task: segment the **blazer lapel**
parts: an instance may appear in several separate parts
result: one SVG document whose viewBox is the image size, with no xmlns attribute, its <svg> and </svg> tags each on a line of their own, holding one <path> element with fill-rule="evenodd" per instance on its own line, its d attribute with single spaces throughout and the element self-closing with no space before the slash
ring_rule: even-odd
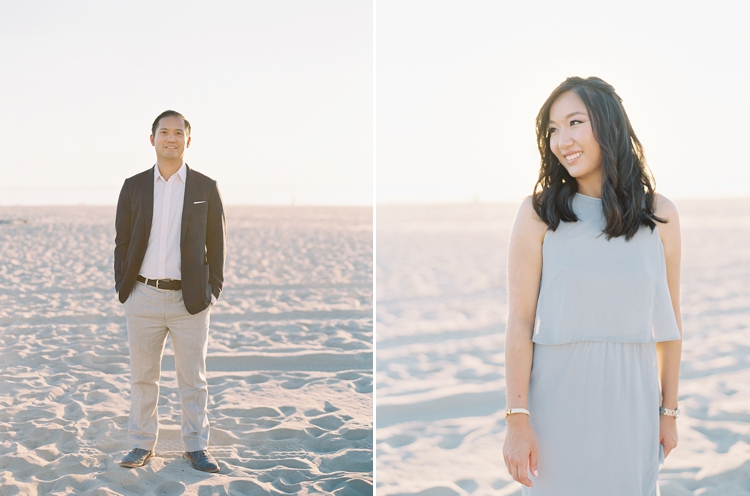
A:
<svg viewBox="0 0 750 496">
<path fill-rule="evenodd" d="M 198 188 L 198 182 L 194 172 L 186 165 L 186 181 L 184 199 L 181 226 L 181 231 L 180 246 L 182 246 L 185 237 L 189 219 L 191 214 Z"/>
<path fill-rule="evenodd" d="M 154 191 L 155 165 L 149 173 L 143 174 L 142 179 L 147 184 L 141 184 L 142 202 L 144 215 L 145 239 L 147 243 L 150 235 L 152 223 L 153 213 Z"/>
</svg>

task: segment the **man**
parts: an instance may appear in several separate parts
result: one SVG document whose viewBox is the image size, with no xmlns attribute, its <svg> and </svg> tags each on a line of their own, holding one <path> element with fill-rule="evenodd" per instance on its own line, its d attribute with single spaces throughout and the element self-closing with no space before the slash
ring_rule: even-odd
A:
<svg viewBox="0 0 750 496">
<path fill-rule="evenodd" d="M 222 289 L 226 231 L 222 201 L 215 181 L 189 168 L 182 159 L 190 143 L 190 124 L 180 113 L 168 110 L 158 116 L 152 126 L 150 140 L 155 149 L 157 160 L 154 167 L 125 180 L 119 197 L 116 214 L 116 245 L 114 253 L 115 286 L 126 313 L 131 367 L 131 406 L 128 431 L 132 451 L 123 458 L 121 466 L 132 468 L 142 466 L 154 453 L 158 431 L 157 407 L 161 361 L 167 334 L 171 335 L 182 410 L 181 431 L 186 456 L 197 470 L 216 473 L 221 468 L 208 452 L 209 426 L 207 411 L 208 390 L 206 378 L 206 358 L 210 308 L 219 297 Z"/>
</svg>

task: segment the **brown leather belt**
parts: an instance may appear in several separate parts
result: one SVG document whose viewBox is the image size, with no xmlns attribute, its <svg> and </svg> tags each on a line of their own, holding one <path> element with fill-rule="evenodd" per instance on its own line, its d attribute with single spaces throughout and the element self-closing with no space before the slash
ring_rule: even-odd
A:
<svg viewBox="0 0 750 496">
<path fill-rule="evenodd" d="M 140 275 L 137 275 L 137 280 L 150 286 L 154 287 L 158 289 L 167 290 L 181 290 L 181 280 L 164 279 L 159 280 L 157 279 L 147 279 Z"/>
</svg>

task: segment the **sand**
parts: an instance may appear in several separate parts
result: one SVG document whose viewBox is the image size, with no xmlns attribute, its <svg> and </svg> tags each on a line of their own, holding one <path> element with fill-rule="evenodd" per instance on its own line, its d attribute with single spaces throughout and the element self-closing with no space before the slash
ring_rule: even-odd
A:
<svg viewBox="0 0 750 496">
<path fill-rule="evenodd" d="M 372 208 L 227 207 L 228 241 L 225 290 L 212 312 L 207 365 L 209 386 L 210 450 L 223 467 L 217 475 L 198 473 L 181 455 L 180 410 L 171 344 L 165 351 L 159 404 L 160 432 L 155 456 L 146 467 L 129 471 L 118 464 L 128 450 L 129 364 L 125 316 L 113 290 L 114 207 L 0 207 L 0 494 L 178 495 L 275 494 L 372 494 L 372 371 L 373 307 L 372 276 Z"/>
<path fill-rule="evenodd" d="M 507 241 L 516 205 L 470 204 L 463 205 L 378 207 L 377 244 L 376 381 L 377 385 L 376 434 L 377 470 L 376 492 L 380 495 L 452 496 L 457 495 L 520 495 L 520 484 L 513 482 L 502 461 L 504 433 L 504 331 L 507 313 L 506 274 Z M 667 459 L 660 476 L 661 496 L 706 495 L 726 496 L 750 495 L 750 248 L 750 200 L 676 201 L 681 212 L 683 232 L 683 260 L 682 295 L 685 339 L 680 391 L 679 446 Z"/>
</svg>

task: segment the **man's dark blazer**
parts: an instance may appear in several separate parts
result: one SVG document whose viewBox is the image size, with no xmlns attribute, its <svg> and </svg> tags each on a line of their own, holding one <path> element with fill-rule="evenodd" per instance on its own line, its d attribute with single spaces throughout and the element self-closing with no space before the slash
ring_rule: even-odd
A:
<svg viewBox="0 0 750 496">
<path fill-rule="evenodd" d="M 226 228 L 222 200 L 215 181 L 208 177 L 189 168 L 186 163 L 186 179 L 180 238 L 182 291 L 185 307 L 190 314 L 197 314 L 209 306 L 212 294 L 218 299 L 222 290 L 225 255 Z M 125 180 L 119 197 L 115 220 L 116 233 L 114 257 L 115 288 L 122 303 L 127 300 L 135 284 L 144 258 L 151 229 L 153 213 L 154 171 L 154 167 Z"/>
</svg>

